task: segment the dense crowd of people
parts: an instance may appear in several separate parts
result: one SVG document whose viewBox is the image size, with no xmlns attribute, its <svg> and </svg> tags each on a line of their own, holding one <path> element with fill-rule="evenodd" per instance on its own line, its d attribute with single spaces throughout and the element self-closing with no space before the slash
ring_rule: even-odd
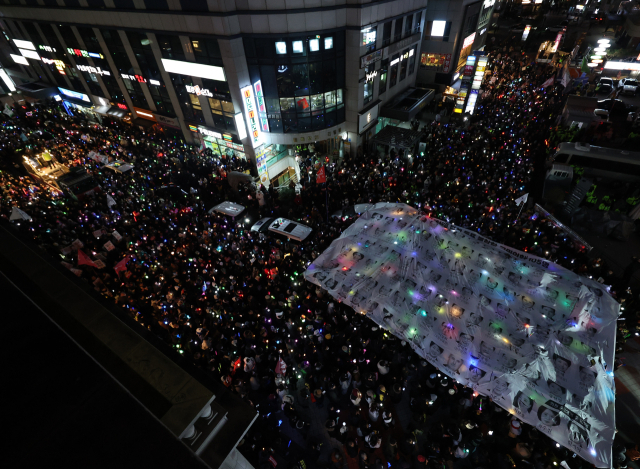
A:
<svg viewBox="0 0 640 469">
<path fill-rule="evenodd" d="M 612 286 L 610 293 L 627 306 L 627 323 L 620 322 L 619 345 L 636 326 L 639 294 L 598 259 L 590 260 L 582 246 L 551 222 L 527 207 L 520 214 L 515 199 L 527 193 L 535 195 L 546 155 L 545 138 L 562 106 L 561 86 L 540 87 L 554 71 L 506 49 L 494 51 L 475 115 L 451 125 L 434 122 L 424 127 L 425 154 L 363 152 L 327 164 L 327 184 L 315 183 L 316 161 L 302 162 L 306 173 L 293 200 L 282 199 L 274 189 L 243 187 L 236 193 L 227 185 L 227 173 L 250 168 L 245 161 L 229 157 L 220 159 L 154 130 L 145 132 L 112 120 L 97 124 L 67 115 L 52 103 L 15 106 L 15 116 L 3 119 L 0 215 L 7 220 L 16 206 L 32 218 L 12 222 L 17 230 L 93 286 L 148 329 L 260 410 L 262 416 L 244 445 L 255 449 L 255 465 L 268 468 L 285 431 L 307 450 L 305 463 L 366 468 L 399 467 L 522 467 L 551 468 L 566 460 L 572 469 L 588 465 L 493 403 L 444 377 L 399 341 L 303 279 L 302 272 L 354 219 L 328 216 L 344 206 L 383 201 L 407 203 L 429 214 L 551 261 Z M 60 165 L 86 167 L 103 191 L 77 201 L 26 176 L 19 170 L 22 157 L 48 152 Z M 249 230 L 261 215 L 288 217 L 314 227 L 314 233 L 307 241 L 296 243 Z M 122 173 L 109 171 L 86 155 L 91 151 L 133 164 L 134 170 Z M 235 219 L 208 210 L 226 199 L 247 205 L 247 214 Z M 319 409 L 326 432 L 311 437 L 309 406 Z M 625 467 L 634 450 L 616 446 L 615 467 Z M 409 399 L 412 420 L 402 426 L 395 407 Z M 626 274 L 640 267 L 636 261 Z"/>
</svg>

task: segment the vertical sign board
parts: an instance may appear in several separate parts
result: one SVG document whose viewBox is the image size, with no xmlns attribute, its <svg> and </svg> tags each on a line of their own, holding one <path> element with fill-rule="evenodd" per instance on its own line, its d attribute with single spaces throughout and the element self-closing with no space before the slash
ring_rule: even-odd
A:
<svg viewBox="0 0 640 469">
<path fill-rule="evenodd" d="M 241 89 L 245 112 L 250 132 L 251 141 L 254 148 L 256 148 L 262 144 L 259 125 L 259 121 L 257 113 L 253 90 L 253 86 L 249 85 Z"/>
<path fill-rule="evenodd" d="M 263 132 L 269 132 L 269 130 L 266 112 L 266 108 L 262 86 L 260 79 L 254 83 L 254 87 L 257 104 L 257 108 L 259 117 L 260 129 Z"/>
<path fill-rule="evenodd" d="M 265 187 L 269 187 L 270 179 L 269 180 L 268 168 L 267 164 L 268 152 L 264 146 L 256 152 L 257 167 L 260 179 L 260 183 L 264 185 Z"/>
<path fill-rule="evenodd" d="M 483 80 L 488 58 L 483 56 L 479 56 L 477 61 L 473 76 L 473 80 L 471 86 L 471 91 L 467 100 L 465 111 L 469 113 L 469 114 L 473 114 L 481 85 Z"/>
<path fill-rule="evenodd" d="M 471 55 L 467 57 L 465 67 L 464 65 L 461 81 L 460 89 L 456 99 L 456 105 L 455 103 L 454 113 L 463 113 L 464 108 L 471 85 L 471 83 L 476 61 L 476 56 Z"/>
</svg>

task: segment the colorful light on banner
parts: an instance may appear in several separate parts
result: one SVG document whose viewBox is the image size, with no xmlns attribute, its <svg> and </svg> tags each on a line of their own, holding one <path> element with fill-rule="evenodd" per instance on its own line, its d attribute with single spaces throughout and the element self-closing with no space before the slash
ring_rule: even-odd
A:
<svg viewBox="0 0 640 469">
<path fill-rule="evenodd" d="M 262 86 L 260 79 L 254 83 L 254 87 L 260 124 L 260 128 L 262 132 L 268 132 L 269 130 L 267 118 L 266 113 L 266 108 Z"/>
<path fill-rule="evenodd" d="M 259 118 L 257 114 L 253 88 L 251 84 L 241 89 L 245 114 L 249 128 L 252 144 L 255 149 L 262 144 L 260 132 Z"/>
</svg>

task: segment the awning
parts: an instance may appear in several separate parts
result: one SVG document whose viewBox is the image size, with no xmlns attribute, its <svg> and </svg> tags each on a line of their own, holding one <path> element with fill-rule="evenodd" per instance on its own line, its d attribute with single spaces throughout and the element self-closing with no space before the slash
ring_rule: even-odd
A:
<svg viewBox="0 0 640 469">
<path fill-rule="evenodd" d="M 108 112 L 111 107 L 112 106 L 101 106 L 94 108 L 94 112 L 104 115 L 107 115 Z"/>
<path fill-rule="evenodd" d="M 409 149 L 413 148 L 420 138 L 422 134 L 422 132 L 390 125 L 386 125 L 380 132 L 378 132 L 372 141 L 372 143 L 383 145 L 387 145 L 392 147 Z"/>
<path fill-rule="evenodd" d="M 404 121 L 411 121 L 428 103 L 432 101 L 435 95 L 435 91 L 431 89 L 411 88 L 394 99 L 392 103 L 381 109 L 381 116 Z"/>
<path fill-rule="evenodd" d="M 130 112 L 126 110 L 121 109 L 116 106 L 112 106 L 107 112 L 107 115 L 119 118 L 122 118 Z"/>
<path fill-rule="evenodd" d="M 140 126 L 146 129 L 147 129 L 155 125 L 155 122 L 151 121 L 147 119 L 141 118 L 137 117 L 139 118 L 132 119 L 132 124 L 138 126 Z"/>
</svg>

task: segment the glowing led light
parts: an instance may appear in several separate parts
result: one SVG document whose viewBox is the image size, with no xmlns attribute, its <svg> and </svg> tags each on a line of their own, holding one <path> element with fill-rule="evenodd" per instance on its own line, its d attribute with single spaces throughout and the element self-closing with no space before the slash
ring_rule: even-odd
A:
<svg viewBox="0 0 640 469">
<path fill-rule="evenodd" d="M 600 44 L 605 43 L 610 43 L 610 39 L 606 38 L 602 38 L 604 39 L 600 39 L 596 42 Z"/>
</svg>

